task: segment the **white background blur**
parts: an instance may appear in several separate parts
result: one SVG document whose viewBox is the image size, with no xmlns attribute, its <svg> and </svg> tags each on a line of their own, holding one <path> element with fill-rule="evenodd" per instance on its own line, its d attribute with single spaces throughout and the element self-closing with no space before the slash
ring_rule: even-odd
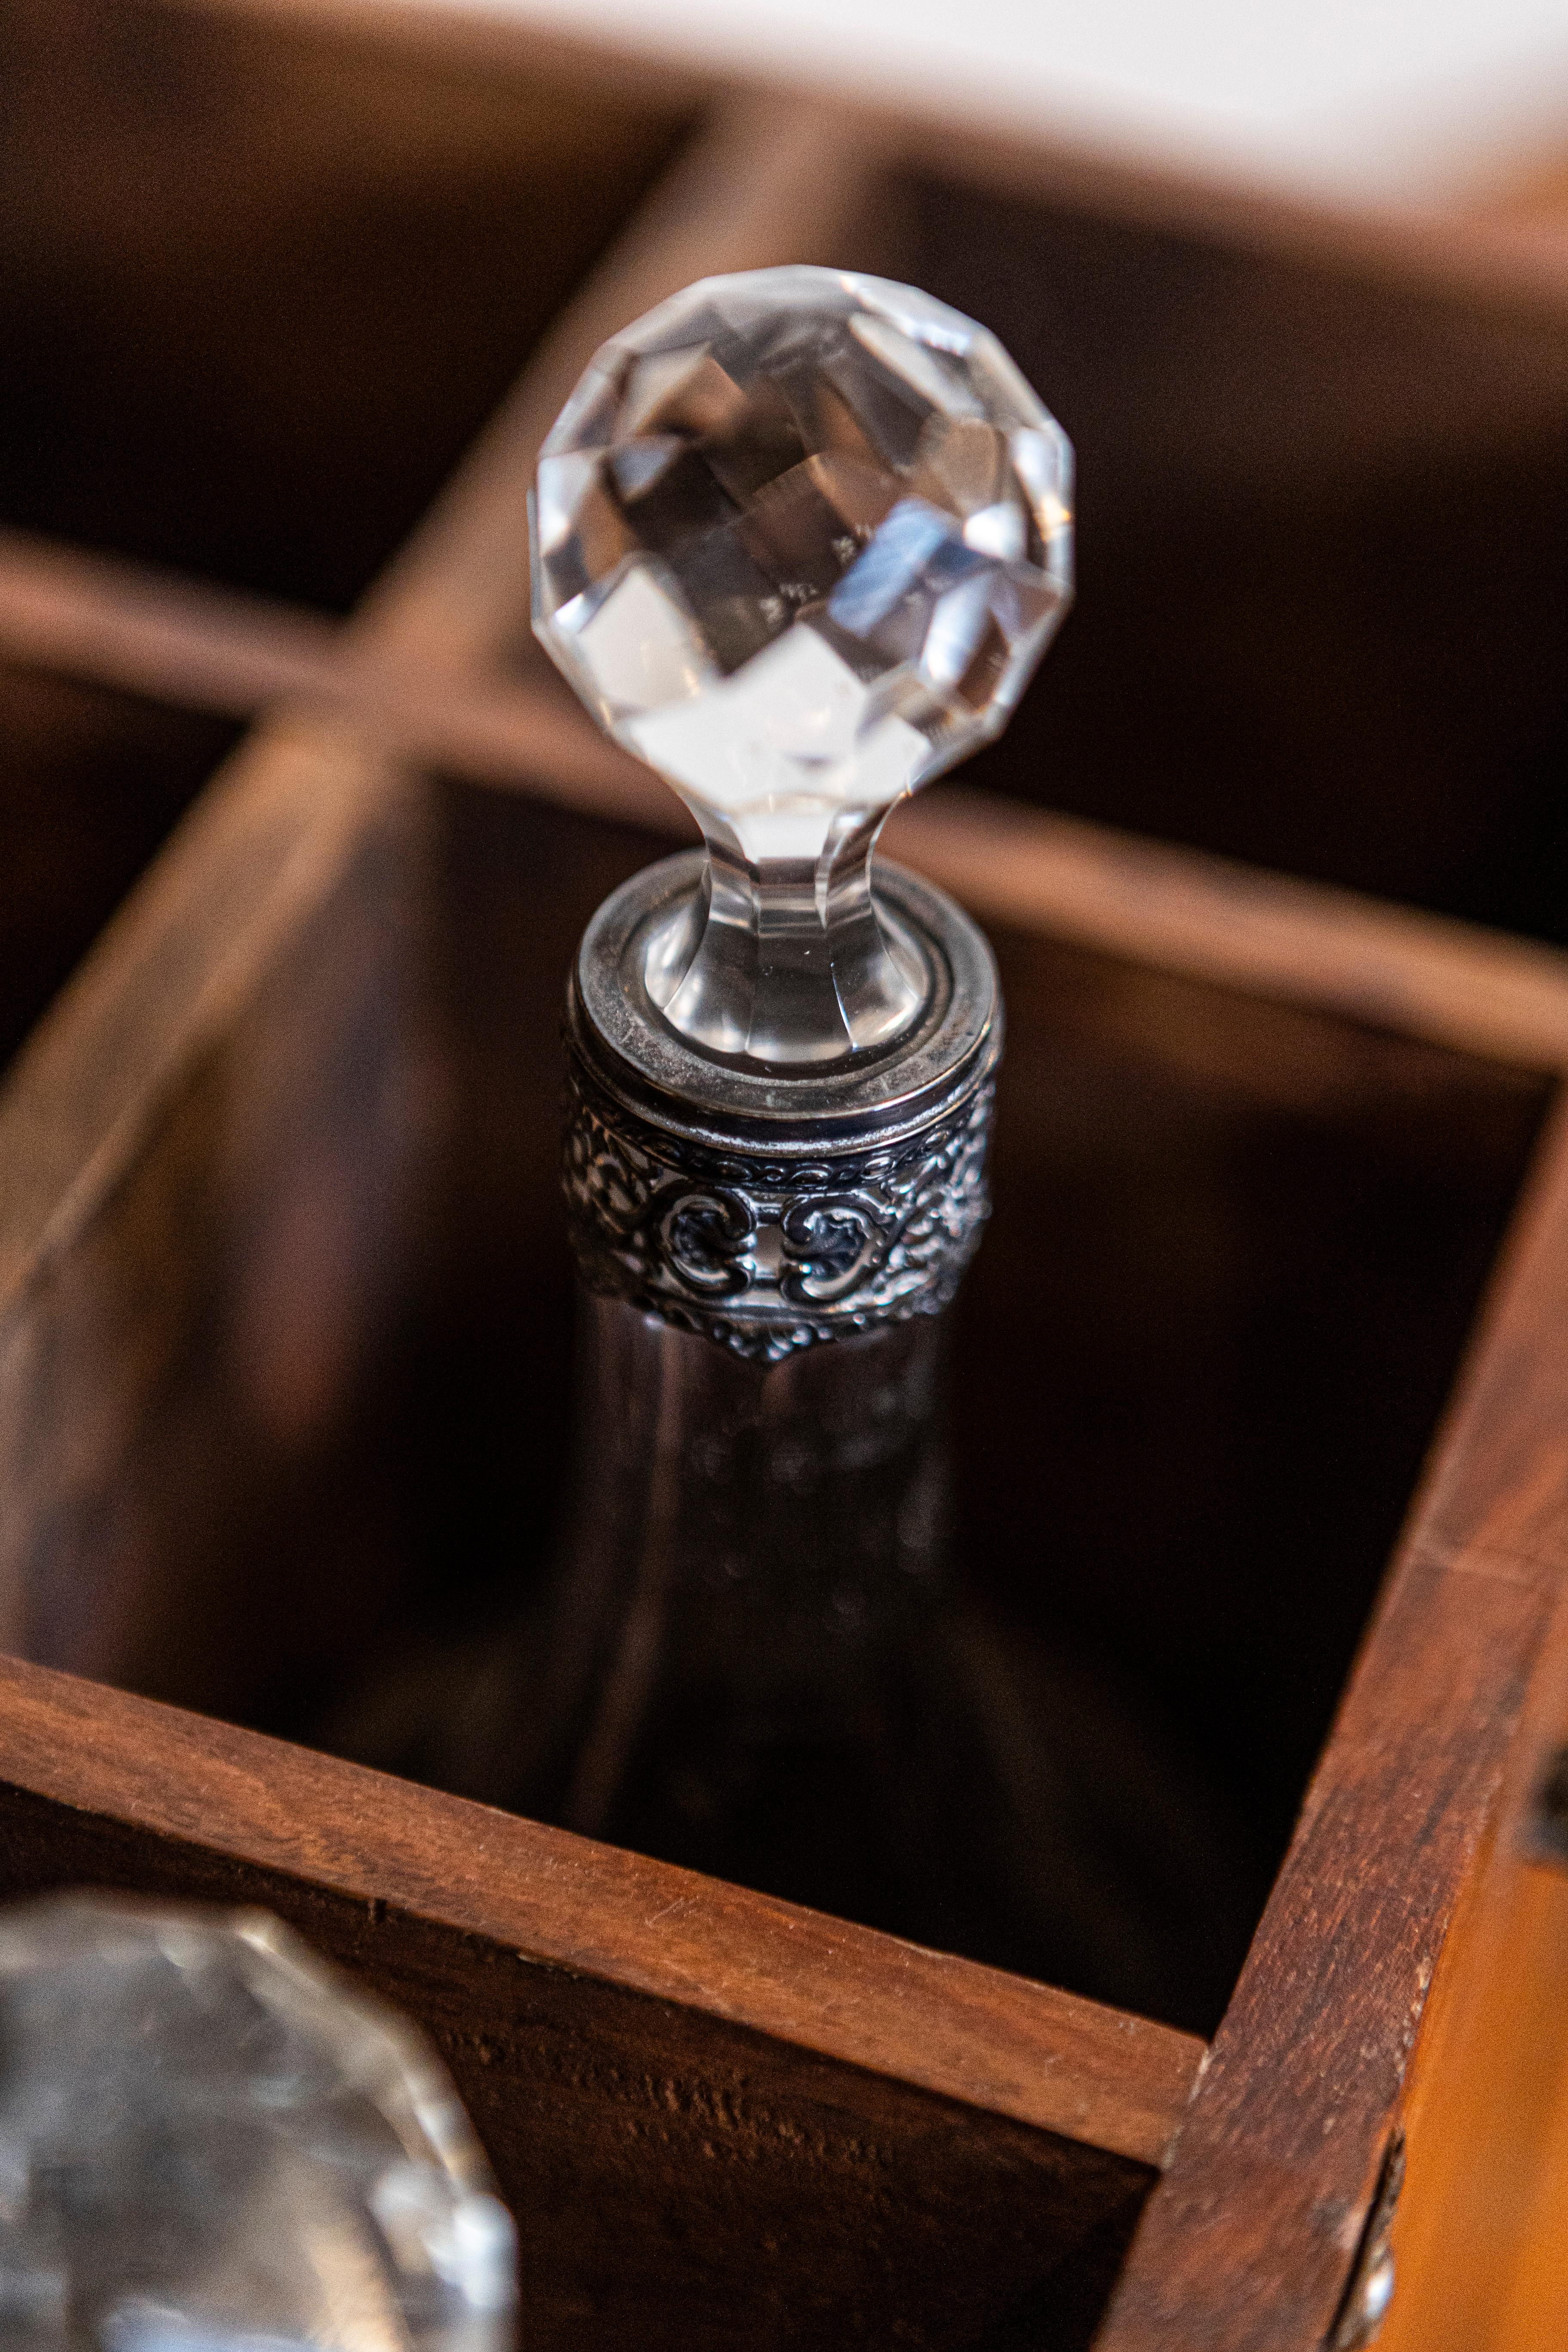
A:
<svg viewBox="0 0 1568 2352">
<path fill-rule="evenodd" d="M 1480 205 L 1568 162 L 1568 0 L 428 0 L 582 33 L 605 32 L 632 49 L 859 91 L 955 117 L 979 117 L 1077 147 L 1357 208 Z"/>
</svg>

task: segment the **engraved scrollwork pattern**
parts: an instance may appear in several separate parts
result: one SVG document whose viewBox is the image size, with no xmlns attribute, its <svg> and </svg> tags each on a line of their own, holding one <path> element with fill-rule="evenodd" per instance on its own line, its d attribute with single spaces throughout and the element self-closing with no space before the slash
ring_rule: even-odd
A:
<svg viewBox="0 0 1568 2352">
<path fill-rule="evenodd" d="M 588 1286 L 620 1297 L 748 1356 L 774 1362 L 798 1349 L 943 1307 L 955 1290 L 989 1213 L 985 1164 L 995 1084 L 989 1076 L 934 1124 L 896 1146 L 835 1154 L 806 1165 L 717 1150 L 654 1128 L 605 1094 L 573 1055 L 563 1176 L 574 1249 Z"/>
</svg>

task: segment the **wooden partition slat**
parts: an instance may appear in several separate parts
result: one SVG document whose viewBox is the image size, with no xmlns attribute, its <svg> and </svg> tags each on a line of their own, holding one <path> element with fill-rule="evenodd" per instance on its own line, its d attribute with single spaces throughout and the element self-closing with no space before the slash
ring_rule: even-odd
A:
<svg viewBox="0 0 1568 2352">
<path fill-rule="evenodd" d="M 341 625 L 321 614 L 0 526 L 0 652 L 16 664 L 89 678 L 183 706 L 247 719 L 278 702 L 304 701 L 339 707 L 346 690 Z"/>
<path fill-rule="evenodd" d="M 956 786 L 941 788 L 898 811 L 885 835 L 889 852 L 937 879 L 985 920 L 1016 924 L 1227 987 L 1331 1011 L 1353 1022 L 1540 1070 L 1568 1068 L 1568 954 L 1443 917 L 1007 803 Z"/>
<path fill-rule="evenodd" d="M 1562 2227 L 1568 2173 L 1568 1877 L 1562 1846 L 1543 1840 L 1539 1811 L 1568 1733 L 1568 1600 L 1563 1601 L 1541 1653 L 1492 1830 L 1442 1953 L 1405 2106 L 1406 2161 L 1404 2186 L 1391 2236 L 1398 2284 L 1379 2352 L 1557 2352 L 1568 2335 L 1568 2267 L 1563 2263 Z"/>
<path fill-rule="evenodd" d="M 1568 1068 L 1568 957 L 1554 949 L 1022 805 L 960 786 L 944 786 L 897 811 L 886 836 L 886 850 L 951 890 L 983 919 L 1052 934 L 1193 976 L 1337 1012 L 1345 1017 L 1542 1070 Z M 288 704 L 331 714 L 402 760 L 685 838 L 684 817 L 673 795 L 644 767 L 606 740 L 549 678 L 446 671 L 414 651 L 405 662 L 369 670 L 353 656 L 344 629 L 317 615 L 0 530 L 0 654 L 202 710 L 250 718 Z"/>
<path fill-rule="evenodd" d="M 0 1097 L 0 1333 L 21 1310 L 29 1282 L 52 1279 L 131 1163 L 147 1151 L 163 1111 L 210 1041 L 227 1030 L 265 971 L 291 951 L 300 931 L 380 841 L 393 856 L 415 857 L 419 818 L 413 797 L 382 764 L 338 734 L 282 724 L 242 748 L 205 792 L 18 1057 Z"/>
<path fill-rule="evenodd" d="M 259 721 L 279 709 L 310 714 L 348 721 L 357 737 L 414 765 L 449 772 L 489 785 L 526 790 L 594 813 L 657 829 L 679 826 L 679 805 L 650 772 L 590 726 L 567 694 L 539 676 L 513 678 L 489 672 L 453 674 L 419 658 L 371 667 L 357 656 L 347 628 L 313 613 L 0 529 L 0 655 L 21 666 L 86 678 L 175 706 Z"/>
<path fill-rule="evenodd" d="M 175 1841 L 477 1937 L 532 1963 L 572 1971 L 744 2026 L 784 2042 L 1152 2166 L 1163 2162 L 1204 2053 L 1201 2041 L 1088 2000 L 331 1759 L 11 1659 L 0 1659 L 0 1782 L 123 1827 L 124 1835 Z"/>
<path fill-rule="evenodd" d="M 1100 2342 L 1100 2352 L 1309 2352 L 1330 2334 L 1398 2114 L 1405 2070 L 1447 1930 L 1481 1852 L 1533 1667 L 1568 1581 L 1568 1115 L 1560 1108 L 1542 1142 L 1535 1180 L 1389 1583 L 1312 1785 L 1298 1831 L 1183 2131 L 1177 2162 L 1152 2202 Z"/>
</svg>

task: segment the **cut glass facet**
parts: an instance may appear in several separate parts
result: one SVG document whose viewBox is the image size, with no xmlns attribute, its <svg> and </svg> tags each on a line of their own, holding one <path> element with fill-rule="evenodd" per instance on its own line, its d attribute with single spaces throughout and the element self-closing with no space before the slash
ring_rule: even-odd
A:
<svg viewBox="0 0 1568 2352">
<path fill-rule="evenodd" d="M 482 2158 L 447 2077 L 411 2030 L 328 1973 L 277 1921 L 261 1913 L 201 1914 L 70 1895 L 0 1913 L 0 2343 L 13 2352 L 494 2352 L 510 2346 L 516 2256 L 510 2219 L 490 2192 Z"/>
<path fill-rule="evenodd" d="M 869 854 L 890 805 L 1000 731 L 1071 598 L 1071 455 L 1068 441 L 990 332 L 916 289 L 844 272 L 796 266 L 700 281 L 607 342 L 596 355 L 542 447 L 532 517 L 535 631 L 605 730 L 669 781 L 701 823 L 711 857 L 709 896 L 676 938 L 653 943 L 647 986 L 669 1021 L 707 1050 L 769 1063 L 819 1062 L 891 1043 L 920 1013 L 928 982 L 916 948 L 889 929 L 870 896 Z"/>
</svg>

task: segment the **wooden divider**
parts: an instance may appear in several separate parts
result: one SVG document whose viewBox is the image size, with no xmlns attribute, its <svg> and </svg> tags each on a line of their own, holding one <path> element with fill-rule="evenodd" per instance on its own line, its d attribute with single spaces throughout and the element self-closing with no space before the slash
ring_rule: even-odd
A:
<svg viewBox="0 0 1568 2352">
<path fill-rule="evenodd" d="M 825 249 L 863 197 L 863 166 L 847 159 L 827 116 L 745 101 L 717 113 L 566 313 L 457 477 L 348 628 L 345 666 L 387 682 L 412 662 L 423 674 L 471 673 L 492 664 L 525 627 L 528 583 L 524 497 L 539 441 L 578 371 L 609 328 L 699 274 L 768 263 L 804 249 Z M 42 1148 L 50 1157 L 41 1190 L 52 1195 L 74 1180 L 60 1161 L 81 1139 L 69 1099 L 84 1091 L 99 1101 L 90 1076 L 148 1017 L 173 1024 L 232 961 L 235 922 L 226 898 L 189 926 L 183 912 L 207 890 L 209 803 L 232 834 L 254 829 L 269 846 L 242 852 L 230 890 L 247 896 L 245 860 L 255 856 L 254 896 L 263 895 L 268 863 L 309 861 L 319 825 L 377 825 L 379 794 L 398 790 L 390 769 L 359 754 L 335 721 L 315 737 L 304 714 L 264 727 L 219 776 L 28 1046 L 0 1100 L 0 1154 L 9 1200 L 40 1190 L 30 1160 Z M 174 593 L 205 650 L 206 681 L 221 673 L 247 707 L 321 688 L 335 642 L 311 623 L 235 608 Z M 550 725 L 531 700 L 511 738 L 521 764 L 524 738 L 533 770 L 602 771 L 572 751 L 587 730 Z M 45 558 L 20 604 L 72 615 L 77 652 L 116 644 L 70 597 L 67 567 Z M 161 619 L 136 640 L 154 659 L 177 660 L 191 634 Z M 623 808 L 643 812 L 654 803 L 646 781 L 623 789 Z M 117 1059 L 116 1118 L 132 1116 L 120 1097 L 135 1060 Z M 179 932 L 184 961 L 177 972 L 166 966 L 167 942 Z M 150 959 L 161 961 L 158 987 L 150 994 L 139 980 Z M 301 761 L 315 770 L 314 789 L 295 789 Z M 13 1259 L 11 1294 L 23 1271 Z"/>
<path fill-rule="evenodd" d="M 1163 2352 L 1175 2343 L 1209 2352 L 1306 2352 L 1330 2336 L 1401 2108 L 1405 2075 L 1448 1928 L 1481 1862 L 1531 1677 L 1568 1586 L 1568 1117 L 1560 1109 L 1542 1142 L 1535 1177 L 1376 1617 L 1308 1797 L 1297 1834 L 1182 2132 L 1177 2161 L 1152 2204 L 1099 2345 L 1103 2352 Z"/>
<path fill-rule="evenodd" d="M 1018 804 L 960 785 L 941 785 L 894 813 L 884 850 L 951 890 L 984 919 L 1047 932 L 1200 977 L 1546 1071 L 1568 1068 L 1568 961 L 1562 950 Z M 470 665 L 451 669 L 427 660 L 417 643 L 402 662 L 367 668 L 353 655 L 347 631 L 318 615 L 0 530 L 0 654 L 35 667 L 88 677 L 177 705 L 247 719 L 283 704 L 330 715 L 392 757 L 685 839 L 689 829 L 678 802 L 649 771 L 610 742 L 548 675 L 498 672 L 476 642 Z M 511 578 L 502 602 L 515 628 L 525 585 Z"/>
</svg>

